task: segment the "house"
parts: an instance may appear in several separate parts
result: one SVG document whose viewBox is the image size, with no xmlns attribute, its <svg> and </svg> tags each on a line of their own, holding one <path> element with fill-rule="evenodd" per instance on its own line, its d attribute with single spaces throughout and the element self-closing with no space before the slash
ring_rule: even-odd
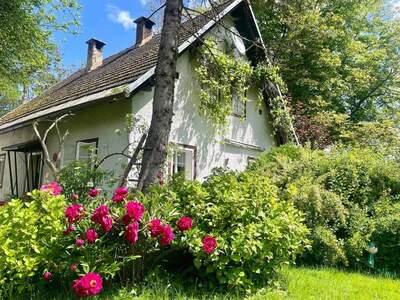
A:
<svg viewBox="0 0 400 300">
<path fill-rule="evenodd" d="M 0 119 L 0 199 L 8 199 L 11 195 L 19 196 L 41 185 L 45 179 L 48 168 L 43 159 L 42 149 L 31 124 L 36 120 L 47 126 L 46 121 L 69 112 L 74 114 L 63 120 L 60 129 L 69 131 L 61 156 L 61 164 L 65 165 L 74 160 L 88 159 L 87 145 L 96 147 L 99 158 L 118 152 L 137 141 L 140 134 L 136 129 L 126 131 L 126 116 L 130 114 L 149 124 L 151 119 L 154 84 L 154 73 L 160 37 L 151 30 L 155 22 L 143 17 L 137 19 L 136 42 L 133 46 L 103 60 L 102 54 L 105 43 L 95 39 L 88 40 L 87 65 L 30 102 L 23 104 Z M 236 113 L 230 117 L 229 128 L 222 133 L 217 131 L 207 119 L 199 114 L 199 87 L 194 74 L 193 65 L 195 58 L 192 50 L 199 45 L 198 37 L 206 38 L 215 35 L 221 36 L 235 47 L 236 53 L 250 60 L 263 54 L 259 48 L 250 46 L 248 41 L 257 40 L 262 41 L 255 18 L 248 0 L 232 0 L 182 23 L 179 36 L 179 54 L 177 66 L 176 93 L 173 122 L 170 137 L 173 151 L 168 163 L 168 173 L 184 171 L 186 179 L 204 179 L 215 167 L 225 167 L 238 170 L 244 169 L 251 160 L 274 145 L 273 131 L 266 107 L 258 105 L 256 89 L 252 88 L 248 91 L 246 106 L 236 103 L 233 98 L 233 107 Z M 120 169 L 119 165 L 126 164 L 128 159 L 123 156 L 114 156 L 104 161 L 102 167 L 106 169 Z M 57 152 L 58 142 L 53 130 L 46 141 L 51 156 Z M 131 181 L 136 180 L 132 171 Z"/>
</svg>

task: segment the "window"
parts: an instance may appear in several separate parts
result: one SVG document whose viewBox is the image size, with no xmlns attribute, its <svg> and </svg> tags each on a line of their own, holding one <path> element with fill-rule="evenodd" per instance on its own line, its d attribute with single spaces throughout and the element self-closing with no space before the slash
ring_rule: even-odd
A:
<svg viewBox="0 0 400 300">
<path fill-rule="evenodd" d="M 246 116 L 246 104 L 245 100 L 240 98 L 237 94 L 233 94 L 232 101 L 232 111 L 234 116 L 240 117 L 242 118 Z"/>
<path fill-rule="evenodd" d="M 195 175 L 196 147 L 192 146 L 184 145 L 177 145 L 173 152 L 172 158 L 169 165 L 169 175 L 180 174 L 178 173 L 184 174 L 185 179 L 190 180 L 195 180 Z"/>
<path fill-rule="evenodd" d="M 83 161 L 89 161 L 93 156 L 97 154 L 98 142 L 98 138 L 93 138 L 95 139 L 89 139 L 85 140 L 77 141 L 76 146 L 76 160 Z"/>
<path fill-rule="evenodd" d="M 0 157 L 0 188 L 4 187 L 3 186 L 3 180 L 5 164 L 5 160 L 6 156 L 5 154 L 1 154 Z"/>
</svg>

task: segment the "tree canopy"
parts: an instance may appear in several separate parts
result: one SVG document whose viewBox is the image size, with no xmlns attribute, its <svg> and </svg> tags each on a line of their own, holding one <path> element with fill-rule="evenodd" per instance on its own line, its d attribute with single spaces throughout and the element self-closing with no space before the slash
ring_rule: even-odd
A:
<svg viewBox="0 0 400 300">
<path fill-rule="evenodd" d="M 12 1 L 1 1 L 0 6 L 0 18 L 1 22 L 0 29 L 0 113 L 13 107 L 16 100 L 21 98 L 21 94 L 24 86 L 30 85 L 38 79 L 48 76 L 49 68 L 55 64 L 59 56 L 56 45 L 52 39 L 52 33 L 57 30 L 72 32 L 76 32 L 79 25 L 79 6 L 77 0 L 14 0 Z"/>
<path fill-rule="evenodd" d="M 400 63 L 399 57 L 400 35 L 400 20 L 394 16 L 389 4 L 382 0 L 280 0 L 253 0 L 253 4 L 263 36 L 275 64 L 280 67 L 282 76 L 288 87 L 293 102 L 302 104 L 307 114 L 315 114 L 322 111 L 328 111 L 347 115 L 352 122 L 376 120 L 383 113 L 390 113 L 398 107 L 400 96 L 398 88 Z"/>
</svg>

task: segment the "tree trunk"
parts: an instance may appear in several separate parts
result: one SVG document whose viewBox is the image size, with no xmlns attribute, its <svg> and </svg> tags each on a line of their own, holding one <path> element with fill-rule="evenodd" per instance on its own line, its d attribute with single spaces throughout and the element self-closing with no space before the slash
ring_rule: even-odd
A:
<svg viewBox="0 0 400 300">
<path fill-rule="evenodd" d="M 152 118 L 147 140 L 144 148 L 141 172 L 139 176 L 138 189 L 145 190 L 155 181 L 157 174 L 162 168 L 166 159 L 173 114 L 174 95 L 175 85 L 178 39 L 178 32 L 181 20 L 182 6 L 182 0 L 166 0 L 166 5 L 164 15 L 163 25 L 157 64 L 155 72 L 155 82 L 153 106 Z"/>
</svg>

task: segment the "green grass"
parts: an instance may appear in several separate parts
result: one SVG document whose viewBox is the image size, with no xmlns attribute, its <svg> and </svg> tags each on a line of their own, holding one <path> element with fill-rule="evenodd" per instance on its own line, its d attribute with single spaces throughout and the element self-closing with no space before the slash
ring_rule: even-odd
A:
<svg viewBox="0 0 400 300">
<path fill-rule="evenodd" d="M 290 269 L 287 273 L 288 288 L 287 292 L 282 293 L 278 292 L 269 293 L 265 295 L 251 298 L 252 300 L 269 299 L 316 299 L 320 300 L 327 299 L 389 299 L 400 299 L 400 280 L 355 273 L 344 272 L 333 269 L 315 269 L 300 268 L 296 269 Z"/>
<path fill-rule="evenodd" d="M 258 295 L 248 297 L 249 300 L 258 300 L 269 299 L 273 300 L 288 299 L 300 299 L 298 300 L 316 299 L 320 300 L 327 299 L 355 299 L 359 300 L 370 299 L 388 299 L 392 300 L 400 299 L 400 280 L 364 274 L 344 272 L 333 269 L 292 268 L 285 271 L 285 278 L 284 283 L 287 287 L 286 291 L 276 291 L 262 292 Z M 218 291 L 214 289 L 210 289 L 197 285 L 188 285 L 171 278 L 163 278 L 165 279 L 148 280 L 146 284 L 134 288 L 130 287 L 120 288 L 106 288 L 100 296 L 96 297 L 96 300 L 145 300 L 172 299 L 176 300 L 185 299 L 243 299 L 244 297 L 228 291 Z M 41 294 L 30 297 L 30 299 L 49 299 L 60 300 L 75 299 L 69 290 L 54 290 L 52 291 L 47 291 Z M 25 297 L 22 299 L 29 299 L 29 297 Z"/>
</svg>

